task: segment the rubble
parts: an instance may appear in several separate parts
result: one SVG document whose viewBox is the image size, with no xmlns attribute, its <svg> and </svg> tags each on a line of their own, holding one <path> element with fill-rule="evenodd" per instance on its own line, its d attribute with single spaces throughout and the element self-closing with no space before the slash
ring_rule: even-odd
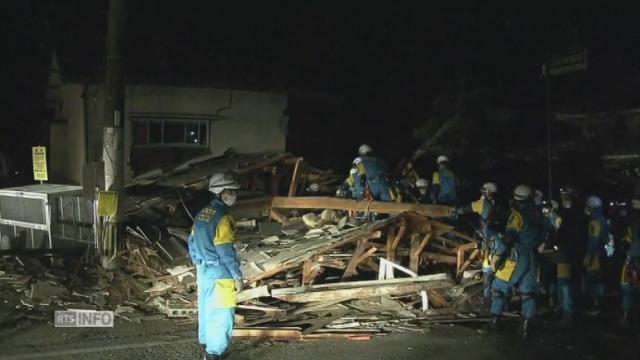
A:
<svg viewBox="0 0 640 360">
<path fill-rule="evenodd" d="M 277 154 L 269 157 L 243 157 L 203 158 L 167 171 L 157 171 L 134 179 L 129 188 L 146 189 L 131 197 L 132 202 L 127 206 L 129 225 L 122 249 L 110 261 L 110 270 L 84 264 L 81 272 L 78 264 L 66 275 L 54 275 L 45 270 L 36 275 L 29 274 L 18 256 L 11 256 L 12 267 L 1 266 L 0 285 L 6 285 L 17 291 L 19 308 L 31 311 L 52 311 L 56 309 L 83 308 L 114 310 L 117 317 L 124 321 L 143 321 L 160 317 L 194 322 L 197 311 L 196 271 L 188 259 L 187 242 L 191 221 L 175 219 L 177 214 L 192 216 L 204 204 L 194 196 L 185 201 L 181 188 L 204 188 L 211 172 L 229 168 L 245 177 L 247 189 L 258 189 L 258 178 L 266 174 L 275 181 L 280 170 L 286 168 L 290 171 L 289 197 L 278 197 L 277 188 L 267 197 L 242 198 L 232 210 L 237 221 L 236 246 L 247 288 L 236 295 L 238 303 L 235 335 L 303 338 L 364 337 L 395 331 L 420 331 L 418 326 L 436 321 L 471 321 L 481 319 L 482 310 L 479 306 L 479 266 L 480 252 L 474 239 L 439 219 L 447 219 L 453 210 L 445 206 L 402 203 L 367 202 L 318 196 L 294 197 L 309 181 L 320 182 L 323 188 L 336 181 L 334 174 L 315 169 L 288 154 Z"/>
</svg>

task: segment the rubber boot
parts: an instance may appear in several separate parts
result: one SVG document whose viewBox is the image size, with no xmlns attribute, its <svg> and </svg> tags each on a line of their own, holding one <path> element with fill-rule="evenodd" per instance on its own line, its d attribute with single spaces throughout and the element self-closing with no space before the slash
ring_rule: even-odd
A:
<svg viewBox="0 0 640 360">
<path fill-rule="evenodd" d="M 525 319 L 522 324 L 521 333 L 522 338 L 523 340 L 527 340 L 529 337 L 531 329 L 531 320 L 529 319 Z"/>
</svg>

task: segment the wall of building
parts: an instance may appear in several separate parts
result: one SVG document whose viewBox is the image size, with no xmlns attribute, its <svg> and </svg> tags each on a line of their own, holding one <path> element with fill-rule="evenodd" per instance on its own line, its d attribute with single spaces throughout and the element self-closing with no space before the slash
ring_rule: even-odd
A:
<svg viewBox="0 0 640 360">
<path fill-rule="evenodd" d="M 84 122 L 84 108 L 82 95 L 84 90 L 84 86 L 79 84 L 69 84 L 58 87 L 58 121 L 50 124 L 50 145 L 48 151 L 48 163 L 49 181 L 55 183 L 72 184 L 81 185 L 82 170 L 82 165 L 85 159 Z"/>
<path fill-rule="evenodd" d="M 284 115 L 287 107 L 287 95 L 262 92 L 189 87 L 128 85 L 126 90 L 125 107 L 127 114 L 125 133 L 125 158 L 128 162 L 127 177 L 143 172 L 138 169 L 130 169 L 132 152 L 140 150 L 132 145 L 133 126 L 132 121 L 138 118 L 170 118 L 174 120 L 187 119 L 195 119 L 207 121 L 209 130 L 206 147 L 198 149 L 190 148 L 179 148 L 169 151 L 185 153 L 171 158 L 182 160 L 186 157 L 200 155 L 204 152 L 219 156 L 231 147 L 238 153 L 276 152 L 285 150 L 288 116 Z M 102 156 L 101 142 L 103 122 L 104 92 L 102 86 L 94 85 L 86 88 L 82 85 L 72 84 L 60 87 L 59 96 L 68 124 L 54 124 L 51 130 L 51 169 L 55 168 L 56 180 L 74 184 L 80 184 L 85 151 L 89 161 L 99 161 Z M 147 146 L 144 150 L 145 154 L 154 155 L 152 160 L 157 161 L 168 154 L 167 146 Z M 84 129 L 85 115 L 88 120 L 88 147 L 84 146 Z M 165 166 L 168 161 L 161 161 Z"/>
</svg>

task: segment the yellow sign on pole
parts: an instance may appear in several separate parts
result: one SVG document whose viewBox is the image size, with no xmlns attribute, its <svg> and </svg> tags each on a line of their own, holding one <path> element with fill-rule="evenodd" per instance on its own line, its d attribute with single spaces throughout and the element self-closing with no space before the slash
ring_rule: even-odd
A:
<svg viewBox="0 0 640 360">
<path fill-rule="evenodd" d="M 47 181 L 48 179 L 47 163 L 46 154 L 46 147 L 32 147 L 32 158 L 33 164 L 34 180 L 39 181 Z"/>
<path fill-rule="evenodd" d="M 98 195 L 98 208 L 97 212 L 99 216 L 115 216 L 117 213 L 118 201 L 117 192 L 111 191 L 100 191 Z"/>
</svg>

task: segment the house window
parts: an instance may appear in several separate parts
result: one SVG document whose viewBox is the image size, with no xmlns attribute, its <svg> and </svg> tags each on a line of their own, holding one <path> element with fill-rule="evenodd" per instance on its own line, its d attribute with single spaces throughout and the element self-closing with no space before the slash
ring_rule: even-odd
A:
<svg viewBox="0 0 640 360">
<path fill-rule="evenodd" d="M 185 146 L 207 146 L 208 122 L 204 121 L 159 120 L 151 119 L 135 119 L 133 122 L 133 137 L 135 146 L 158 145 Z"/>
</svg>

